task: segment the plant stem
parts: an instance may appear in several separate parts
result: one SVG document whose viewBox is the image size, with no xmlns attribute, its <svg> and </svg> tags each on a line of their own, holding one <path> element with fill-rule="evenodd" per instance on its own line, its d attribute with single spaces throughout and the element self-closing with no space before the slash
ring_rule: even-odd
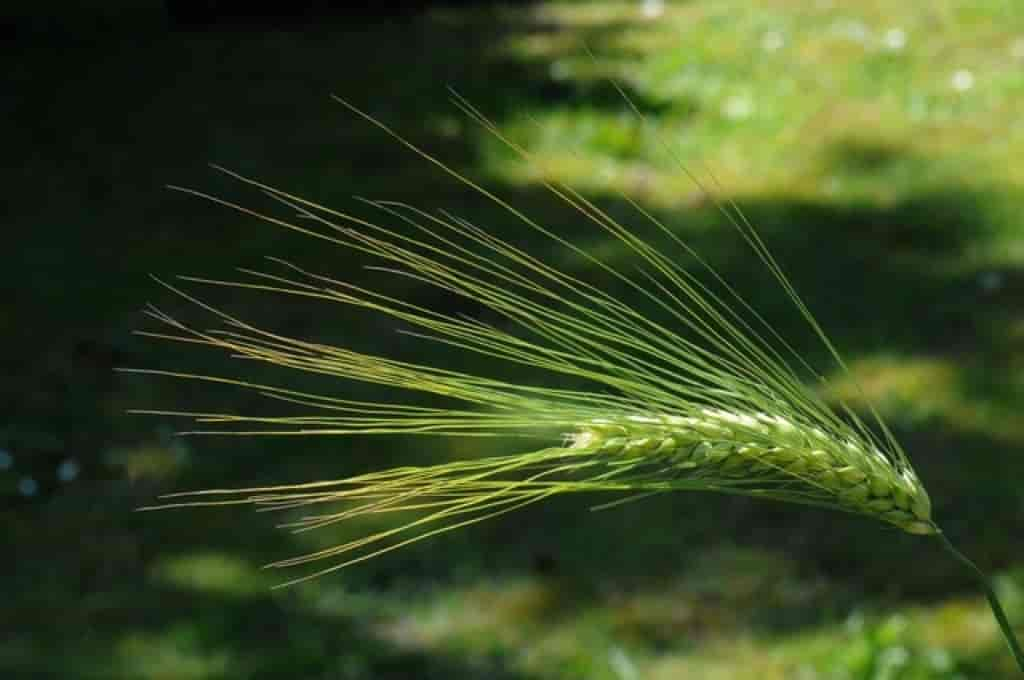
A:
<svg viewBox="0 0 1024 680">
<path fill-rule="evenodd" d="M 1020 670 L 1024 673 L 1024 653 L 1008 619 L 985 573 L 967 557 L 954 547 L 941 530 L 935 534 L 942 545 L 948 552 L 971 571 L 983 588 L 988 602 L 1001 630 L 1002 634 L 1014 657 Z"/>
</svg>

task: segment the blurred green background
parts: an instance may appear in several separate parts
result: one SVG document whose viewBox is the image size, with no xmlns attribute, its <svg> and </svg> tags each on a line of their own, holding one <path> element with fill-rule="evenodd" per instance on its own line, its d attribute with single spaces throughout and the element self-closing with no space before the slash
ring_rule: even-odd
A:
<svg viewBox="0 0 1024 680">
<path fill-rule="evenodd" d="M 212 161 L 341 210 L 353 207 L 354 194 L 446 209 L 530 246 L 516 221 L 343 110 L 329 95 L 346 97 L 560 233 L 627 269 L 629 257 L 544 189 L 545 180 L 566 181 L 628 224 L 638 221 L 621 194 L 635 198 L 705 255 L 810 359 L 823 360 L 820 349 L 709 199 L 660 148 L 666 140 L 696 173 L 714 172 L 719 198 L 735 200 L 759 229 L 852 368 L 825 388 L 830 397 L 877 404 L 914 460 L 949 536 L 994 576 L 1012 618 L 1024 627 L 1024 457 L 1024 115 L 1024 8 L 1003 0 L 744 2 L 708 0 L 378 7 L 375 15 L 322 11 L 256 20 L 228 12 L 207 22 L 172 23 L 162 4 L 127 0 L 95 7 L 59 2 L 17 3 L 2 20 L 4 242 L 0 410 L 0 678 L 465 678 L 634 680 L 639 678 L 968 679 L 1017 677 L 987 609 L 967 574 L 929 542 L 844 515 L 703 494 L 663 496 L 601 512 L 588 511 L 601 498 L 558 501 L 428 541 L 301 586 L 269 589 L 294 574 L 261 570 L 264 563 L 385 525 L 371 519 L 300 537 L 273 528 L 279 518 L 238 509 L 136 514 L 160 493 L 191 488 L 332 478 L 381 467 L 494 453 L 474 443 L 373 438 L 331 439 L 176 438 L 173 419 L 125 415 L 133 407 L 248 410 L 254 395 L 113 372 L 123 366 L 204 371 L 261 378 L 276 374 L 217 355 L 131 335 L 152 325 L 140 311 L 150 301 L 202 327 L 211 320 L 157 285 L 147 274 L 227 276 L 237 267 L 263 267 L 266 254 L 443 307 L 444 296 L 364 270 L 358 257 L 164 188 L 178 183 L 259 207 L 265 200 L 205 166 Z M 201 293 L 239 316 L 289 334 L 474 370 L 491 368 L 403 338 L 386 319 L 252 293 L 207 290 Z M 528 167 L 449 104 L 445 85 L 452 85 L 537 156 Z M 615 78 L 649 119 L 648 127 L 629 111 L 607 78 Z M 373 396 L 369 387 L 317 382 L 329 394 Z M 585 264 L 553 251 L 554 261 L 587 277 Z"/>
</svg>

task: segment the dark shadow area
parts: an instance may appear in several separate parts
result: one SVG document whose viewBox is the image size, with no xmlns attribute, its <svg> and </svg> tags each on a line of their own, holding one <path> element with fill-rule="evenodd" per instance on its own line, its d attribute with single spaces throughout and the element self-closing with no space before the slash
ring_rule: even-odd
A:
<svg viewBox="0 0 1024 680">
<path fill-rule="evenodd" d="M 41 6 L 13 2 L 0 13 L 0 35 L 9 40 L 26 41 L 53 41 L 79 43 L 105 39 L 117 39 L 143 31 L 148 34 L 169 30 L 177 32 L 213 31 L 222 33 L 235 31 L 306 30 L 327 24 L 340 25 L 369 19 L 396 22 L 415 22 L 425 13 L 433 11 L 471 11 L 488 12 L 530 6 L 535 0 L 404 0 L 344 2 L 338 0 L 251 0 L 113 0 L 109 2 L 69 2 L 57 0 Z"/>
<path fill-rule="evenodd" d="M 417 14 L 430 9 L 445 9 L 449 10 L 497 6 L 523 6 L 531 4 L 535 0 L 518 0 L 499 2 L 492 0 L 388 0 L 384 2 L 342 2 L 338 0 L 294 0 L 288 3 L 281 0 L 260 0 L 253 2 L 238 0 L 163 0 L 165 12 L 172 27 L 183 30 L 212 29 L 222 30 L 229 27 L 260 28 L 298 27 L 325 21 L 335 21 L 363 17 L 385 17 L 395 20 L 409 19 Z"/>
<path fill-rule="evenodd" d="M 141 34 L 125 30 L 119 38 L 54 49 L 61 36 L 20 44 L 1 82 L 13 95 L 6 99 L 4 141 L 12 161 L 2 173 L 11 191 L 4 218 L 18 260 L 0 274 L 12 314 L 3 326 L 6 339 L 0 370 L 9 378 L 0 389 L 0 409 L 10 415 L 0 431 L 0 445 L 17 450 L 19 471 L 43 479 L 44 492 L 58 487 L 52 472 L 68 454 L 81 457 L 87 475 L 104 475 L 99 451 L 126 434 L 112 423 L 121 422 L 120 381 L 111 371 L 151 352 L 129 335 L 141 317 L 131 312 L 160 295 L 146 274 L 208 273 L 257 264 L 270 252 L 297 262 L 316 260 L 321 244 L 262 228 L 165 189 L 165 183 L 186 183 L 220 195 L 235 194 L 238 185 L 203 168 L 204 162 L 218 162 L 328 204 L 348 204 L 350 195 L 400 195 L 413 202 L 428 197 L 457 205 L 465 194 L 447 178 L 382 138 L 328 97 L 336 91 L 453 165 L 464 168 L 478 162 L 475 132 L 446 100 L 444 84 L 457 84 L 462 93 L 498 119 L 518 110 L 561 104 L 589 108 L 618 107 L 603 80 L 555 80 L 546 60 L 520 58 L 500 50 L 507 36 L 564 30 L 558 24 L 486 8 L 454 14 L 426 14 L 398 24 L 378 19 L 306 24 L 301 30 Z M 618 28 L 596 23 L 580 42 L 599 48 Z M 319 323 L 316 317 L 281 311 L 293 333 Z M 660 105 L 633 93 L 643 109 L 655 112 Z"/>
<path fill-rule="evenodd" d="M 148 635 L 168 638 L 153 649 L 182 647 L 182 658 L 150 659 L 170 670 L 193 654 L 229 659 L 222 677 L 513 678 L 501 653 L 429 654 L 396 647 L 373 635 L 373 617 L 328 617 L 267 593 L 235 600 L 168 586 L 150 573 L 163 559 L 211 550 L 265 563 L 306 549 L 258 515 L 133 514 L 132 510 L 170 489 L 245 480 L 304 479 L 410 461 L 406 445 L 321 440 L 292 448 L 279 441 L 264 448 L 230 440 L 174 441 L 170 421 L 127 417 L 124 410 L 164 398 L 198 404 L 211 395 L 204 386 L 158 386 L 114 373 L 116 366 L 170 366 L 162 349 L 131 336 L 147 299 L 180 309 L 146 274 L 205 273 L 258 264 L 267 253 L 314 265 L 347 268 L 318 243 L 266 229 L 164 189 L 167 183 L 188 183 L 225 196 L 238 188 L 202 167 L 216 161 L 275 183 L 296 180 L 290 189 L 331 203 L 354 194 L 447 197 L 457 204 L 464 195 L 428 166 L 419 165 L 328 99 L 336 91 L 459 168 L 477 163 L 476 139 L 447 102 L 443 87 L 450 83 L 496 118 L 551 103 L 590 109 L 617 106 L 604 82 L 554 79 L 545 58 L 527 59 L 501 50 L 506 38 L 536 32 L 557 33 L 565 27 L 483 7 L 470 12 L 336 17 L 269 28 L 251 21 L 171 31 L 161 10 L 137 5 L 69 8 L 66 14 L 42 18 L 30 8 L 4 16 L 2 32 L 12 53 L 0 79 L 10 96 L 4 99 L 2 136 L 6 154 L 4 226 L 14 253 L 0 277 L 8 297 L 0 325 L 4 339 L 0 409 L 2 548 L 5 555 L 0 673 L 8 677 L 118 677 L 139 677 L 140 669 L 119 666 Z M 377 594 L 425 587 L 456 564 L 422 553 L 363 572 L 349 583 Z M 296 334 L 323 332 L 344 343 L 346 314 L 328 323 L 320 310 L 254 302 L 247 310 Z M 619 29 L 597 24 L 577 42 L 597 49 Z M 642 108 L 655 112 L 660 105 L 633 93 Z M 198 363 L 218 371 L 220 357 Z M 432 567 L 420 576 L 416 560 Z"/>
</svg>

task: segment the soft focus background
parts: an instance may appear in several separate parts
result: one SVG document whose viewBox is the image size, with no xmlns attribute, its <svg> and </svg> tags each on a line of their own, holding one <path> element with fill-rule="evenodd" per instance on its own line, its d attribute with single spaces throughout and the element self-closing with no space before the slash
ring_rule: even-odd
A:
<svg viewBox="0 0 1024 680">
<path fill-rule="evenodd" d="M 478 4 L 379 3 L 371 16 L 311 2 L 255 12 L 240 2 L 9 3 L 2 19 L 3 291 L 0 324 L 0 678 L 638 679 L 642 678 L 969 679 L 1017 677 L 979 592 L 964 572 L 932 544 L 847 515 L 701 494 L 663 496 L 600 512 L 588 508 L 609 498 L 562 500 L 429 541 L 299 587 L 269 589 L 294 573 L 261 570 L 263 563 L 386 525 L 368 520 L 300 537 L 273 528 L 279 517 L 235 509 L 138 514 L 131 511 L 170 490 L 329 478 L 388 466 L 494 453 L 476 444 L 378 438 L 176 438 L 173 419 L 125 415 L 137 407 L 250 409 L 254 395 L 113 372 L 120 366 L 197 370 L 262 378 L 269 372 L 217 355 L 131 335 L 152 325 L 140 311 L 150 301 L 203 327 L 212 320 L 152 281 L 147 274 L 224 276 L 276 254 L 307 267 L 445 307 L 445 296 L 364 270 L 358 257 L 164 188 L 179 183 L 259 207 L 265 200 L 205 166 L 212 161 L 340 209 L 354 208 L 353 195 L 402 200 L 430 209 L 447 208 L 508 238 L 530 241 L 514 220 L 330 101 L 335 93 L 368 110 L 539 220 L 624 268 L 629 258 L 542 188 L 545 180 L 566 181 L 627 223 L 639 223 L 621 194 L 637 199 L 708 258 L 811 359 L 823 354 L 749 251 L 743 250 L 711 201 L 660 148 L 666 140 L 697 173 L 714 172 L 719 198 L 736 200 L 762 233 L 851 366 L 825 390 L 862 407 L 870 396 L 905 444 L 933 498 L 938 519 L 956 543 L 993 574 L 1012 617 L 1024 626 L 1024 209 L 1024 9 L 1009 0 L 734 2 L 721 0 Z M 202 294 L 238 315 L 290 334 L 474 370 L 486 368 L 401 337 L 388 320 L 251 292 L 204 290 Z M 445 86 L 452 85 L 537 156 L 529 168 L 450 105 Z M 615 78 L 650 120 L 646 127 L 625 105 L 607 78 Z M 369 387 L 318 382 L 330 394 L 373 396 Z M 549 250 L 557 264 L 588 275 L 582 262 Z"/>
</svg>

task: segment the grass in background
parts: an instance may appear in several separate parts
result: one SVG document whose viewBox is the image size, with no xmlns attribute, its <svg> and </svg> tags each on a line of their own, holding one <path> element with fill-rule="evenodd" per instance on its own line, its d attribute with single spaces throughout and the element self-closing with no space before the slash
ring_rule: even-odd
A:
<svg viewBox="0 0 1024 680">
<path fill-rule="evenodd" d="M 173 440 L 167 423 L 123 416 L 124 408 L 155 404 L 237 404 L 235 394 L 112 375 L 113 365 L 215 369 L 203 355 L 180 357 L 131 337 L 145 300 L 168 303 L 146 273 L 218 275 L 272 253 L 321 271 L 362 276 L 350 257 L 161 189 L 176 182 L 234 197 L 238 189 L 202 167 L 211 160 L 328 205 L 347 206 L 352 193 L 450 209 L 511 239 L 521 236 L 506 219 L 331 104 L 329 92 L 345 96 L 572 238 L 612 260 L 625 256 L 544 194 L 540 179 L 567 180 L 620 219 L 629 213 L 618 191 L 632 195 L 687 237 L 801 348 L 812 343 L 707 200 L 658 148 L 663 135 L 697 171 L 707 165 L 757 226 L 911 454 L 949 533 L 982 563 L 1004 571 L 999 584 L 1017 622 L 1024 616 L 1020 418 L 1024 382 L 1024 229 L 1020 220 L 1024 158 L 1024 14 L 1006 2 L 937 2 L 922 10 L 886 2 L 727 3 L 698 0 L 666 4 L 658 17 L 645 18 L 641 2 L 541 4 L 521 9 L 435 11 L 397 21 L 336 22 L 271 29 L 164 32 L 157 20 L 80 35 L 74 45 L 22 44 L 4 85 L 17 95 L 9 110 L 6 232 L 18 235 L 5 266 L 0 441 L 11 462 L 0 474 L 5 562 L 0 669 L 13 677 L 670 678 L 1012 678 L 1011 662 L 968 578 L 931 548 L 859 520 L 740 500 L 691 495 L 658 498 L 595 514 L 573 498 L 427 543 L 301 588 L 270 592 L 276 576 L 257 567 L 318 542 L 366 532 L 367 525 L 341 527 L 330 536 L 295 537 L 272 530 L 270 517 L 238 513 L 135 515 L 128 512 L 163 491 L 214 484 L 302 480 L 483 451 L 352 441 Z M 217 301 L 238 314 L 300 335 L 409 352 L 389 326 L 336 309 L 236 296 Z M 525 168 L 445 103 L 444 85 L 450 83 L 540 156 L 537 167 Z M 651 121 L 649 128 L 628 113 L 605 77 L 620 80 Z M 834 393 L 849 398 L 853 387 L 839 380 Z"/>
</svg>

